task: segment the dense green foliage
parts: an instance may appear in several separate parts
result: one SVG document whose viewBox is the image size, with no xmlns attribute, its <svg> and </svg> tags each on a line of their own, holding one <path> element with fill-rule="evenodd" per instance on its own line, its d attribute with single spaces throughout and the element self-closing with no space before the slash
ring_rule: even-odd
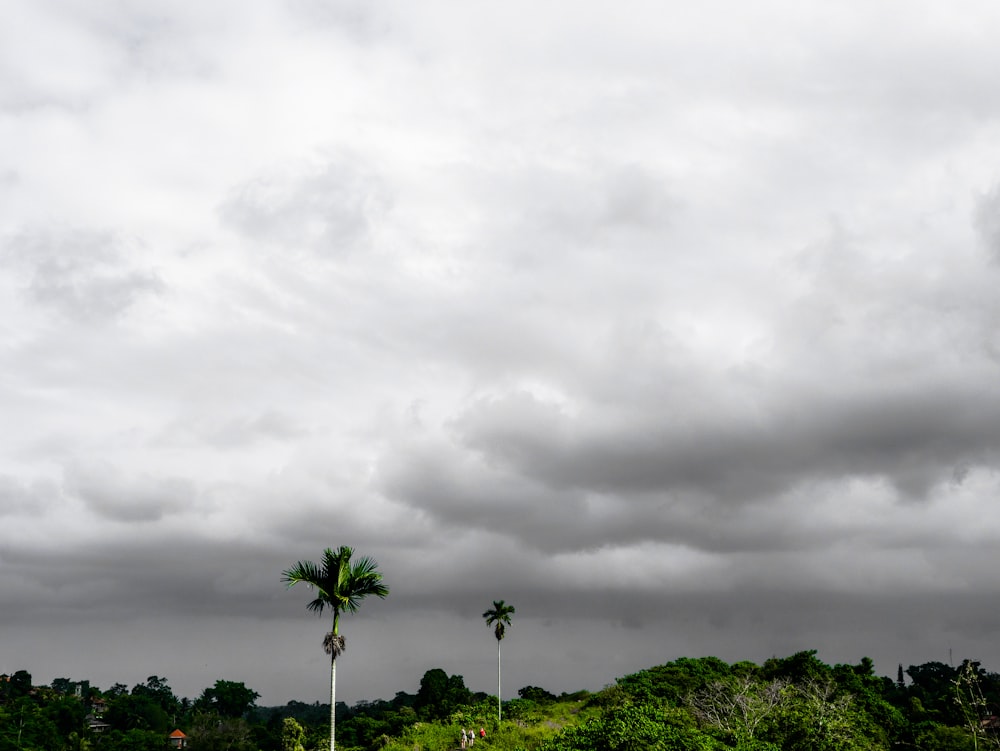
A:
<svg viewBox="0 0 1000 751">
<path fill-rule="evenodd" d="M 555 695 L 537 685 L 520 688 L 518 698 L 503 703 L 503 722 L 497 723 L 495 697 L 470 692 L 461 676 L 436 668 L 425 672 L 417 694 L 397 693 L 394 699 L 336 705 L 338 740 L 342 747 L 358 751 L 458 751 L 460 729 L 478 731 L 473 751 L 881 751 L 916 749 L 923 751 L 976 751 L 1000 747 L 1000 676 L 969 660 L 956 667 L 936 662 L 899 669 L 896 679 L 877 676 L 867 657 L 853 665 L 826 665 L 811 650 L 757 664 L 746 662 L 728 664 L 714 657 L 683 658 L 622 677 L 601 692 Z M 294 702 L 278 707 L 256 707 L 257 692 L 241 683 L 219 680 L 193 700 L 177 698 L 164 677 L 154 676 L 130 689 L 120 683 L 102 691 L 87 682 L 58 678 L 49 686 L 33 685 L 31 675 L 23 670 L 0 678 L 0 751 L 162 751 L 171 729 L 183 729 L 191 751 L 312 751 L 328 744 L 329 704 Z"/>
</svg>

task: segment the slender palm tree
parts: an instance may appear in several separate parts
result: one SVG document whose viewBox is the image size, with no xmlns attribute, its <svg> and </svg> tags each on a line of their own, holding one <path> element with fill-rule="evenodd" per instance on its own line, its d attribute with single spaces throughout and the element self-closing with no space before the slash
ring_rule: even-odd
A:
<svg viewBox="0 0 1000 751">
<path fill-rule="evenodd" d="M 483 617 L 487 626 L 494 626 L 494 634 L 498 643 L 498 724 L 501 718 L 500 643 L 505 635 L 506 626 L 512 625 L 510 617 L 515 611 L 514 607 L 506 604 L 502 599 L 498 601 L 493 601 L 493 608 L 483 613 Z"/>
<path fill-rule="evenodd" d="M 282 573 L 282 580 L 290 587 L 303 582 L 316 592 L 316 597 L 306 607 L 320 615 L 327 606 L 333 612 L 332 630 L 326 634 L 323 643 L 324 649 L 331 659 L 330 708 L 330 751 L 334 751 L 336 692 L 336 658 L 345 651 L 346 643 L 344 637 L 339 634 L 339 620 L 341 613 L 354 613 L 359 609 L 361 601 L 370 594 L 384 599 L 389 593 L 388 587 L 382 583 L 382 575 L 377 569 L 377 562 L 369 557 L 361 557 L 352 562 L 353 548 L 342 546 L 335 551 L 329 548 L 324 550 L 322 562 L 318 564 L 311 561 L 300 561 Z"/>
</svg>

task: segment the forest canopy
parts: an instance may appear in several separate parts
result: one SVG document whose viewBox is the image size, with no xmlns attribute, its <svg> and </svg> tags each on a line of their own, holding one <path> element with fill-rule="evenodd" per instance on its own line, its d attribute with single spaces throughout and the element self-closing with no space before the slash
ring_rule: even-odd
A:
<svg viewBox="0 0 1000 751">
<path fill-rule="evenodd" d="M 896 677 L 877 676 L 868 657 L 855 664 L 827 665 L 812 650 L 756 664 L 746 661 L 729 664 L 715 657 L 683 658 L 623 676 L 600 691 L 556 695 L 537 685 L 520 688 L 518 698 L 503 702 L 503 722 L 496 721 L 496 697 L 468 690 L 463 677 L 435 667 L 424 674 L 414 695 L 401 691 L 391 698 L 337 705 L 338 747 L 360 751 L 450 751 L 464 747 L 460 734 L 474 731 L 480 747 L 504 751 L 669 751 L 676 749 L 707 751 L 851 751 L 914 748 L 926 751 L 961 751 L 1000 747 L 1000 676 L 969 659 L 956 665 L 934 662 L 898 668 Z M 48 685 L 36 685 L 27 669 L 0 676 L 0 751 L 142 751 L 178 747 L 200 750 L 261 751 L 310 751 L 325 745 L 330 705 L 292 700 L 280 707 L 257 706 L 258 693 L 243 683 L 220 679 L 192 699 L 176 696 L 165 677 L 154 675 L 131 688 L 119 683 L 103 690 L 84 679 L 57 678 Z"/>
</svg>

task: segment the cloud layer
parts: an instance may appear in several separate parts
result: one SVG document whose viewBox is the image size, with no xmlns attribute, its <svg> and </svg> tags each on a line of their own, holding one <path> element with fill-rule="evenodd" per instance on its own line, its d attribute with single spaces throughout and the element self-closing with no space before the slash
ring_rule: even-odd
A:
<svg viewBox="0 0 1000 751">
<path fill-rule="evenodd" d="M 948 656 L 1000 661 L 992 603 L 1000 482 L 1000 101 L 991 82 L 1000 12 L 984 2 L 955 15 L 901 3 L 808 10 L 786 2 L 676 6 L 639 2 L 614 11 L 600 3 L 496 6 L 253 2 L 181 3 L 159 12 L 129 0 L 102 7 L 53 0 L 15 3 L 0 36 L 0 401 L 0 620 L 18 664 L 44 682 L 63 675 L 107 686 L 164 674 L 179 693 L 193 696 L 219 678 L 247 681 L 268 702 L 323 699 L 322 625 L 307 617 L 304 594 L 280 587 L 281 569 L 344 543 L 378 559 L 393 593 L 344 626 L 361 669 L 345 666 L 341 695 L 349 701 L 415 690 L 425 669 L 442 666 L 478 690 L 492 690 L 492 638 L 478 616 L 494 598 L 514 603 L 505 693 L 531 683 L 553 690 L 597 689 L 624 673 L 686 655 L 758 660 L 811 647 L 832 662 L 874 657 L 881 672 Z"/>
</svg>

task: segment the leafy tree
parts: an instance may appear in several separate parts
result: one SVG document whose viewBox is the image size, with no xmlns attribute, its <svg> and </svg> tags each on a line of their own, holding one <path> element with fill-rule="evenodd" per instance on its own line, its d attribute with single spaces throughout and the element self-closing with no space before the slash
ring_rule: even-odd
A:
<svg viewBox="0 0 1000 751">
<path fill-rule="evenodd" d="M 733 738 L 739 747 L 753 741 L 762 723 L 777 711 L 783 700 L 786 682 L 779 678 L 768 681 L 761 681 L 748 677 L 733 677 L 724 680 L 714 681 L 703 686 L 688 697 L 688 703 L 695 715 L 699 720 Z"/>
<path fill-rule="evenodd" d="M 304 728 L 295 719 L 287 716 L 282 722 L 281 747 L 281 751 L 304 751 L 304 743 L 306 736 Z"/>
<path fill-rule="evenodd" d="M 100 751 L 163 751 L 165 740 L 165 735 L 161 732 L 135 728 L 125 731 L 115 729 L 107 732 L 100 737 L 97 747 Z"/>
<path fill-rule="evenodd" d="M 18 670 L 10 676 L 3 686 L 5 699 L 16 699 L 27 696 L 32 691 L 32 676 L 27 670 Z"/>
<path fill-rule="evenodd" d="M 44 714 L 53 722 L 60 736 L 67 737 L 73 732 L 80 733 L 84 732 L 85 710 L 83 703 L 76 696 L 71 695 L 67 696 L 58 696 L 47 702 L 43 709 Z"/>
<path fill-rule="evenodd" d="M 839 690 L 833 681 L 808 680 L 790 687 L 784 707 L 780 724 L 782 748 L 791 751 L 857 751 L 887 747 L 873 742 L 862 733 L 865 723 L 862 713 L 858 712 L 852 695 Z"/>
<path fill-rule="evenodd" d="M 67 678 L 55 678 L 50 684 L 52 689 L 57 693 L 65 695 L 75 694 L 77 688 L 80 684 Z"/>
<path fill-rule="evenodd" d="M 831 677 L 831 668 L 817 657 L 817 650 L 804 650 L 785 658 L 771 658 L 764 663 L 761 669 L 762 676 L 771 679 L 784 679 L 787 683 L 798 684 L 804 684 L 812 681 L 827 682 Z"/>
<path fill-rule="evenodd" d="M 124 684 L 120 683 L 116 683 L 111 686 L 106 693 L 108 697 L 115 697 L 128 694 L 128 687 Z"/>
<path fill-rule="evenodd" d="M 943 712 L 949 716 L 954 714 L 947 705 L 951 703 L 950 689 L 957 675 L 956 669 L 947 664 L 935 661 L 915 666 L 909 666 L 905 672 L 910 677 L 909 696 L 918 698 L 926 710 L 930 712 Z M 960 722 L 961 718 L 957 717 L 950 718 Z"/>
<path fill-rule="evenodd" d="M 848 693 L 852 696 L 859 732 L 866 737 L 871 745 L 880 747 L 897 746 L 904 742 L 903 736 L 907 723 L 900 709 L 892 703 L 898 698 L 900 691 L 898 684 L 887 677 L 880 677 L 875 674 L 873 661 L 865 656 L 857 665 L 835 665 L 832 671 L 834 678 L 840 691 Z"/>
<path fill-rule="evenodd" d="M 702 658 L 680 658 L 664 665 L 658 666 L 619 678 L 616 683 L 623 691 L 637 701 L 648 701 L 652 699 L 664 699 L 676 706 L 683 705 L 691 693 L 712 682 L 726 680 L 733 671 L 743 675 L 755 675 L 758 671 L 752 663 L 739 663 L 740 669 L 736 671 L 737 665 L 732 668 L 717 657 L 704 657 Z"/>
<path fill-rule="evenodd" d="M 918 749 L 929 749 L 935 751 L 975 751 L 976 747 L 975 740 L 963 728 L 943 725 L 931 722 L 919 725 L 916 729 L 914 746 Z"/>
<path fill-rule="evenodd" d="M 166 678 L 154 675 L 148 677 L 145 684 L 137 684 L 132 688 L 131 695 L 138 697 L 145 697 L 163 710 L 166 715 L 172 719 L 176 716 L 180 707 L 180 702 L 168 684 Z"/>
<path fill-rule="evenodd" d="M 994 748 L 1000 747 L 1000 739 L 988 730 L 992 713 L 984 686 L 989 684 L 989 674 L 980 667 L 980 663 L 969 660 L 964 660 L 953 681 L 955 700 L 961 717 L 975 748 L 987 747 Z"/>
<path fill-rule="evenodd" d="M 213 687 L 204 689 L 201 695 L 195 702 L 193 707 L 196 711 L 213 712 L 225 718 L 237 718 L 244 717 L 254 706 L 259 694 L 247 687 L 241 682 L 235 682 L 224 680 L 217 680 Z"/>
<path fill-rule="evenodd" d="M 339 620 L 341 613 L 355 613 L 365 598 L 372 595 L 383 598 L 390 592 L 383 582 L 375 560 L 369 557 L 362 557 L 352 562 L 353 548 L 342 546 L 335 551 L 329 548 L 324 550 L 322 562 L 318 564 L 311 561 L 300 561 L 282 573 L 282 580 L 290 587 L 302 582 L 316 592 L 316 596 L 306 607 L 320 615 L 327 606 L 332 612 L 332 629 L 323 640 L 324 649 L 331 657 L 330 722 L 329 743 L 330 751 L 335 751 L 336 700 L 336 659 L 345 649 L 345 639 L 339 632 Z"/>
<path fill-rule="evenodd" d="M 90 751 L 91 747 L 91 743 L 86 737 L 86 733 L 80 733 L 73 731 L 66 738 L 65 751 Z"/>
<path fill-rule="evenodd" d="M 135 729 L 140 730 L 150 730 L 160 732 L 169 732 L 170 719 L 167 714 L 153 699 L 145 695 L 121 694 L 111 698 L 103 719 L 117 730 L 124 731 Z"/>
<path fill-rule="evenodd" d="M 438 720 L 447 718 L 457 709 L 470 703 L 472 699 L 472 693 L 465 685 L 463 676 L 457 675 L 449 676 L 443 669 L 435 668 L 425 672 L 413 705 L 419 716 L 425 719 Z"/>
<path fill-rule="evenodd" d="M 506 626 L 511 626 L 511 616 L 515 611 L 514 607 L 506 604 L 503 600 L 493 601 L 493 607 L 482 614 L 487 626 L 494 626 L 494 634 L 497 640 L 498 648 L 498 687 L 497 698 L 498 724 L 501 719 L 501 682 L 500 659 L 500 644 L 505 635 Z"/>
<path fill-rule="evenodd" d="M 60 747 L 58 730 L 52 720 L 47 717 L 40 706 L 28 696 L 21 696 L 0 706 L 0 751 L 15 751 L 41 749 L 54 749 Z"/>
<path fill-rule="evenodd" d="M 447 716 L 448 712 L 445 703 L 445 699 L 447 691 L 447 674 L 441 667 L 427 670 L 421 679 L 414 706 L 420 717 L 427 719 L 441 719 Z"/>
<path fill-rule="evenodd" d="M 200 712 L 195 715 L 190 726 L 188 748 L 192 751 L 256 751 L 251 727 L 242 717 L 225 717 L 209 712 Z"/>
<path fill-rule="evenodd" d="M 518 690 L 518 695 L 520 698 L 533 701 L 539 704 L 549 703 L 558 699 L 555 695 L 537 686 L 525 686 Z"/>
<path fill-rule="evenodd" d="M 542 744 L 541 751 L 651 751 L 707 751 L 726 748 L 711 737 L 678 723 L 651 704 L 617 706 L 599 717 L 566 729 L 550 740 Z"/>
</svg>

